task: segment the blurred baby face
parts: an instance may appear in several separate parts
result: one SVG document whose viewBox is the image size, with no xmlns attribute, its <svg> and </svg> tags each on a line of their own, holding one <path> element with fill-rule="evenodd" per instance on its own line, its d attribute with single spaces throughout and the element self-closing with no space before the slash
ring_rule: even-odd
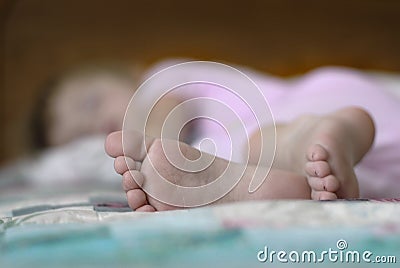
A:
<svg viewBox="0 0 400 268">
<path fill-rule="evenodd" d="M 88 135 L 99 134 L 106 134 L 121 129 L 125 110 L 133 93 L 133 85 L 126 80 L 109 75 L 99 75 L 90 77 L 82 77 L 64 82 L 56 94 L 52 98 L 49 109 L 50 121 L 48 137 L 50 145 L 58 145 L 66 143 L 76 138 Z"/>
</svg>

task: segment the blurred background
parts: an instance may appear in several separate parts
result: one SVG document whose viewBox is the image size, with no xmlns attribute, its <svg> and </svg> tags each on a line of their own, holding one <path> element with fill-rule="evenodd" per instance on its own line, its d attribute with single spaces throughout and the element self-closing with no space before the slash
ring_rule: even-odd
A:
<svg viewBox="0 0 400 268">
<path fill-rule="evenodd" d="M 27 154 L 29 130 L 26 125 L 40 87 L 50 78 L 77 66 L 94 62 L 114 62 L 128 66 L 148 66 L 162 59 L 179 57 L 218 61 L 246 65 L 274 75 L 289 76 L 300 74 L 317 67 L 327 65 L 338 65 L 370 70 L 400 72 L 400 2 L 387 0 L 346 0 L 324 1 L 312 0 L 294 1 L 276 0 L 254 1 L 193 1 L 173 0 L 169 1 L 89 0 L 82 1 L 74 0 L 1 0 L 0 4 L 1 34 L 0 73 L 1 77 L 0 152 L 0 164 Z"/>
</svg>

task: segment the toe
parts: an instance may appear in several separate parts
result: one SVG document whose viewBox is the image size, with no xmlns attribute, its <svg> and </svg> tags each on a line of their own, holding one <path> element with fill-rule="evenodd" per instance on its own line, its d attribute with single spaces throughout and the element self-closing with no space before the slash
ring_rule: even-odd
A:
<svg viewBox="0 0 400 268">
<path fill-rule="evenodd" d="M 123 134 L 121 130 L 117 132 L 114 132 L 108 135 L 105 142 L 105 151 L 112 157 L 116 157 L 126 155 L 137 161 L 142 161 L 145 157 L 149 148 L 153 142 L 155 138 L 148 137 L 144 137 L 141 133 L 134 131 L 126 131 L 125 130 Z M 124 139 L 122 138 L 124 133 Z"/>
<path fill-rule="evenodd" d="M 323 178 L 322 178 L 324 187 L 323 185 L 325 191 L 334 192 L 338 191 L 340 187 L 340 181 L 333 175 L 329 175 Z"/>
<path fill-rule="evenodd" d="M 123 155 L 122 140 L 122 132 L 120 131 L 116 132 L 114 132 L 108 135 L 105 142 L 105 150 L 111 157 L 115 157 Z"/>
<path fill-rule="evenodd" d="M 328 159 L 328 153 L 321 145 L 317 144 L 312 144 L 314 145 L 310 146 L 307 152 L 307 159 L 310 161 L 323 161 Z"/>
<path fill-rule="evenodd" d="M 336 177 L 332 175 L 328 175 L 328 176 L 322 178 L 316 177 L 308 177 L 307 179 L 308 183 L 312 190 L 319 191 L 324 191 L 335 192 L 339 189 L 340 185 L 339 181 Z"/>
<path fill-rule="evenodd" d="M 117 173 L 122 175 L 123 174 L 127 171 L 130 170 L 135 170 L 137 167 L 137 165 L 135 161 L 128 157 L 120 156 L 118 156 L 114 161 L 114 168 Z"/>
<path fill-rule="evenodd" d="M 141 133 L 134 131 L 124 131 L 123 136 L 123 141 L 124 149 L 123 151 L 126 156 L 128 156 L 137 161 L 143 161 L 146 156 L 148 151 L 154 140 L 154 138 L 148 136 L 144 137 Z M 121 146 L 122 148 L 122 143 Z"/>
<path fill-rule="evenodd" d="M 307 162 L 306 165 L 305 169 L 307 174 L 310 176 L 320 177 L 320 178 L 328 176 L 331 172 L 330 166 L 329 166 L 328 162 L 324 161 L 315 161 L 311 162 Z"/>
<path fill-rule="evenodd" d="M 312 191 L 311 196 L 312 199 L 315 200 L 336 200 L 337 198 L 336 194 L 331 192 L 325 191 Z"/>
<path fill-rule="evenodd" d="M 156 210 L 153 206 L 149 205 L 145 205 L 143 206 L 138 208 L 134 211 L 141 212 L 155 212 Z"/>
<path fill-rule="evenodd" d="M 127 170 L 123 175 L 122 185 L 125 192 L 127 192 L 134 189 L 138 189 L 142 186 L 144 181 L 144 177 L 142 173 L 138 171 L 134 170 Z"/>
<path fill-rule="evenodd" d="M 134 210 L 135 210 L 138 208 L 148 204 L 146 196 L 143 190 L 139 189 L 134 189 L 127 192 L 127 198 L 129 206 Z"/>
</svg>

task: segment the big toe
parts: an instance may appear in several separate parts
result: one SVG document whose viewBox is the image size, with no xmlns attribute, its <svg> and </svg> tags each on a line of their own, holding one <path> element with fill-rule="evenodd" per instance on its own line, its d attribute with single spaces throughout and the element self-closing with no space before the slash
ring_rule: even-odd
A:
<svg viewBox="0 0 400 268">
<path fill-rule="evenodd" d="M 116 132 L 114 132 L 108 135 L 105 142 L 105 150 L 111 157 L 115 157 L 123 155 L 122 138 L 122 132 L 120 131 Z"/>
<path fill-rule="evenodd" d="M 124 155 L 126 155 L 136 161 L 143 161 L 147 154 L 154 140 L 154 137 L 145 136 L 141 133 L 136 131 L 130 130 L 124 130 L 123 135 L 123 139 L 120 135 L 121 141 L 121 148 L 117 148 L 118 150 L 121 149 Z"/>
</svg>

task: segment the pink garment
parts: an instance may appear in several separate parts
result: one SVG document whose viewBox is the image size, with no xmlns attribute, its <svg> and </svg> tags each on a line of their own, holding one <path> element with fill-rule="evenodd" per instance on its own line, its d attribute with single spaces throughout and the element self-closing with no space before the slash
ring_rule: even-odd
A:
<svg viewBox="0 0 400 268">
<path fill-rule="evenodd" d="M 356 167 L 356 173 L 360 183 L 360 190 L 363 197 L 400 197 L 400 126 L 399 122 L 400 110 L 400 101 L 398 97 L 392 95 L 379 83 L 365 74 L 354 70 L 341 68 L 322 68 L 309 73 L 293 85 L 293 93 L 287 94 L 287 100 L 276 107 L 277 121 L 286 121 L 292 119 L 301 113 L 310 113 L 321 114 L 328 113 L 347 106 L 358 106 L 367 110 L 373 118 L 376 129 L 376 135 L 373 147 Z"/>
<path fill-rule="evenodd" d="M 373 118 L 376 126 L 376 135 L 373 147 L 356 167 L 356 173 L 360 183 L 360 189 L 362 197 L 379 198 L 400 197 L 400 124 L 399 120 L 400 112 L 400 99 L 386 91 L 383 86 L 366 74 L 352 69 L 332 67 L 320 68 L 296 79 L 286 80 L 268 76 L 254 71 L 237 67 L 252 79 L 259 87 L 267 99 L 276 123 L 282 123 L 289 122 L 300 115 L 309 114 L 323 115 L 347 106 L 358 106 L 367 110 Z M 192 85 L 183 88 L 177 92 L 180 97 L 186 99 L 198 97 L 207 97 L 221 101 L 234 110 L 244 122 L 245 127 L 249 134 L 255 129 L 257 123 L 249 107 L 236 96 L 226 90 L 210 85 Z M 235 145 L 232 149 L 227 133 L 221 126 L 210 120 L 198 120 L 197 140 L 192 144 L 196 147 L 203 138 L 211 138 L 217 145 L 217 155 L 224 158 L 230 159 L 231 149 L 240 150 L 240 146 Z M 237 119 L 231 114 L 219 115 L 225 117 L 224 122 L 230 124 L 238 124 Z M 262 125 L 267 125 L 273 122 L 261 122 Z M 203 151 L 208 151 L 208 147 L 201 147 Z M 176 74 L 180 75 L 191 75 L 195 78 L 195 74 Z M 208 110 L 204 106 L 196 109 Z M 247 138 L 240 137 L 245 144 Z M 208 72 L 204 69 L 197 72 Z M 231 159 L 235 161 L 240 161 L 240 159 Z"/>
</svg>

